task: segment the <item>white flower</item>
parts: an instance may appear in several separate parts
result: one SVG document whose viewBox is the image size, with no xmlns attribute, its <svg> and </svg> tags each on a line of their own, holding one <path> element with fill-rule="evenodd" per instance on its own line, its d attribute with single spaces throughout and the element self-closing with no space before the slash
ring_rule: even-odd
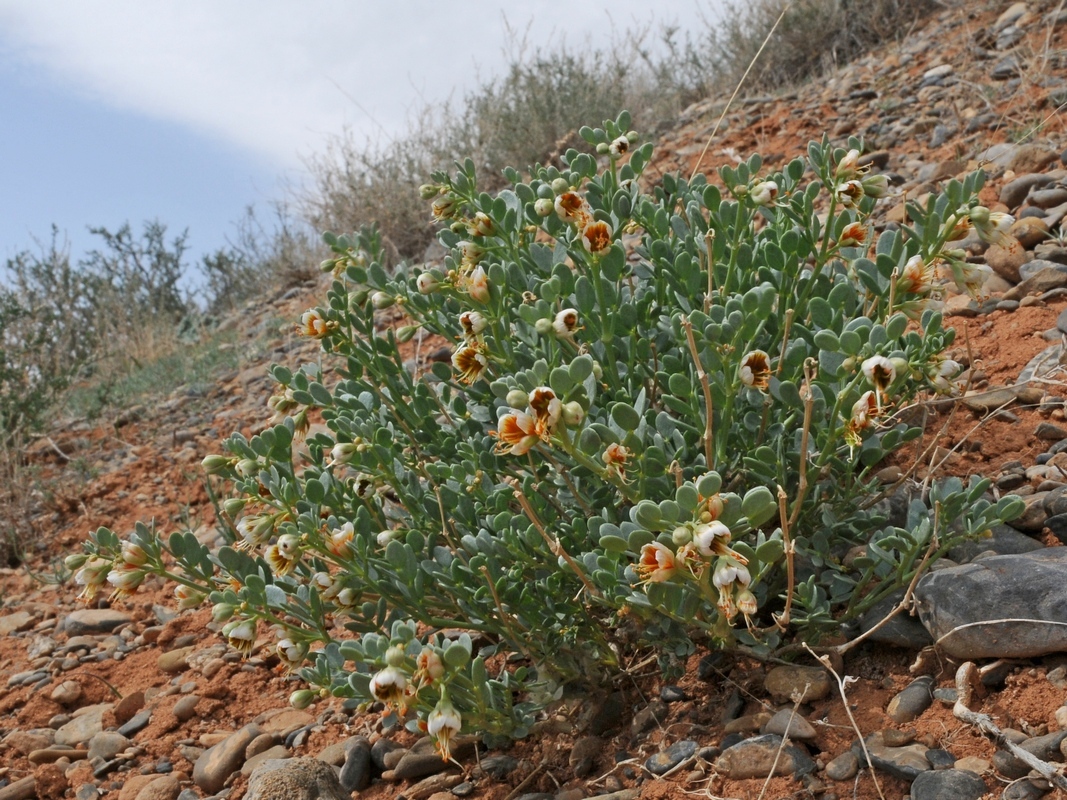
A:
<svg viewBox="0 0 1067 800">
<path fill-rule="evenodd" d="M 484 315 L 477 311 L 464 311 L 459 316 L 459 320 L 465 340 L 469 342 L 476 341 L 481 333 L 486 329 L 488 323 Z"/>
<path fill-rule="evenodd" d="M 779 188 L 776 182 L 768 180 L 755 184 L 751 189 L 749 195 L 753 202 L 757 205 L 766 207 L 773 205 L 779 192 Z"/>
<path fill-rule="evenodd" d="M 394 667 L 388 666 L 374 675 L 370 682 L 370 692 L 378 700 L 390 706 L 397 705 L 403 700 L 407 683 L 407 679 L 403 672 Z"/>
<path fill-rule="evenodd" d="M 578 329 L 579 316 L 577 310 L 572 308 L 565 308 L 557 313 L 552 323 L 553 330 L 557 338 L 564 339 L 573 342 L 575 333 Z"/>
<path fill-rule="evenodd" d="M 430 713 L 427 719 L 427 732 L 437 740 L 436 746 L 443 760 L 447 761 L 451 758 L 450 749 L 450 742 L 453 736 L 460 732 L 462 723 L 460 715 L 451 704 L 446 694 L 442 692 L 441 698 L 434 710 Z"/>
<path fill-rule="evenodd" d="M 224 626 L 223 632 L 227 637 L 229 645 L 246 657 L 250 654 L 255 644 L 256 630 L 256 623 L 250 619 L 242 621 L 233 621 Z"/>
<path fill-rule="evenodd" d="M 771 373 L 768 354 L 761 350 L 752 350 L 743 357 L 739 371 L 740 380 L 746 386 L 760 390 L 768 389 Z"/>
<path fill-rule="evenodd" d="M 719 521 L 714 521 L 697 526 L 693 534 L 693 543 L 700 554 L 705 557 L 710 557 L 716 554 L 721 554 L 725 552 L 732 535 L 728 527 Z"/>
<path fill-rule="evenodd" d="M 876 389 L 880 393 L 885 391 L 896 379 L 896 369 L 892 362 L 884 356 L 876 355 L 865 360 L 862 364 L 862 371 L 866 378 Z"/>
</svg>

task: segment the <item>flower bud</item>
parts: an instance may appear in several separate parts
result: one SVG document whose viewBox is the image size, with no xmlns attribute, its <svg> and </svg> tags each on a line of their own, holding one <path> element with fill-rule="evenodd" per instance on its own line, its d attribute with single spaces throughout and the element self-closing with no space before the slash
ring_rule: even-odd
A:
<svg viewBox="0 0 1067 800">
<path fill-rule="evenodd" d="M 317 695 L 313 690 L 307 689 L 302 689 L 293 692 L 290 696 L 289 701 L 291 706 L 297 709 L 306 709 L 313 703 Z"/>
<path fill-rule="evenodd" d="M 563 404 L 562 411 L 562 418 L 565 424 L 569 426 L 574 426 L 579 424 L 585 416 L 585 411 L 579 402 L 574 401 Z"/>
<path fill-rule="evenodd" d="M 678 526 L 672 531 L 671 538 L 676 547 L 684 546 L 692 541 L 692 532 L 687 526 Z"/>
<path fill-rule="evenodd" d="M 432 272 L 427 271 L 420 274 L 415 282 L 420 293 L 426 295 L 431 294 L 439 290 L 440 282 L 438 277 Z"/>
<path fill-rule="evenodd" d="M 255 459 L 243 459 L 238 461 L 235 468 L 238 475 L 243 478 L 248 478 L 258 474 L 260 467 L 260 463 Z"/>
<path fill-rule="evenodd" d="M 331 449 L 331 460 L 335 463 L 347 463 L 355 456 L 358 451 L 358 445 L 355 443 L 338 443 Z"/>
<path fill-rule="evenodd" d="M 222 507 L 224 511 L 229 517 L 234 518 L 238 516 L 243 511 L 247 501 L 241 498 L 229 498 L 222 503 Z"/>
<path fill-rule="evenodd" d="M 64 564 L 67 569 L 73 571 L 80 569 L 87 561 L 89 557 L 86 553 L 82 553 L 80 554 L 72 554 L 66 557 L 64 561 Z"/>
<path fill-rule="evenodd" d="M 398 342 L 403 343 L 409 342 L 414 337 L 420 326 L 414 325 L 408 325 L 398 328 L 395 335 Z"/>
<path fill-rule="evenodd" d="M 122 545 L 122 558 L 125 563 L 131 566 L 138 567 L 143 566 L 148 560 L 148 555 L 141 546 L 135 543 L 126 541 Z"/>
<path fill-rule="evenodd" d="M 441 187 L 435 184 L 424 184 L 419 187 L 419 192 L 421 199 L 426 200 L 432 199 L 438 195 Z"/>
<path fill-rule="evenodd" d="M 370 295 L 369 290 L 365 289 L 359 289 L 348 294 L 348 305 L 349 309 L 356 309 L 362 307 L 365 303 Z"/>
<path fill-rule="evenodd" d="M 863 192 L 866 196 L 877 199 L 887 195 L 889 184 L 889 180 L 887 176 L 883 174 L 878 174 L 865 177 L 861 181 Z"/>
<path fill-rule="evenodd" d="M 596 145 L 596 152 L 601 155 L 605 155 L 609 153 L 610 149 L 607 143 L 602 142 Z"/>
<path fill-rule="evenodd" d="M 202 467 L 207 474 L 216 475 L 227 470 L 234 465 L 234 460 L 228 457 L 216 454 L 212 454 L 205 457 L 202 462 Z"/>
<path fill-rule="evenodd" d="M 235 608 L 232 604 L 226 603 L 216 603 L 212 609 L 212 617 L 215 622 L 225 622 L 231 618 L 235 612 Z"/>
<path fill-rule="evenodd" d="M 636 144 L 640 138 L 639 133 L 635 130 L 631 130 L 624 135 L 631 145 Z"/>
<path fill-rule="evenodd" d="M 406 657 L 405 649 L 401 646 L 397 645 L 393 645 L 386 650 L 385 659 L 386 664 L 390 667 L 398 668 L 404 665 Z"/>
<path fill-rule="evenodd" d="M 553 199 L 541 198 L 534 202 L 534 209 L 536 214 L 541 217 L 546 217 L 550 215 L 554 212 L 554 203 Z"/>
<path fill-rule="evenodd" d="M 529 403 L 529 397 L 528 393 L 520 389 L 512 389 L 506 394 L 505 401 L 509 407 L 516 409 L 524 408 Z"/>
<path fill-rule="evenodd" d="M 552 189 L 555 194 L 560 194 L 568 191 L 570 187 L 568 181 L 562 177 L 558 177 L 552 181 L 551 186 Z"/>
<path fill-rule="evenodd" d="M 331 272 L 336 268 L 339 260 L 337 259 L 328 259 L 320 262 L 320 271 L 324 273 Z"/>
<path fill-rule="evenodd" d="M 554 335 L 553 321 L 547 318 L 537 319 L 534 326 L 537 333 L 544 336 Z"/>
<path fill-rule="evenodd" d="M 395 296 L 389 294 L 381 291 L 376 291 L 370 297 L 372 305 L 376 309 L 381 310 L 386 309 L 395 304 L 396 300 Z"/>
</svg>

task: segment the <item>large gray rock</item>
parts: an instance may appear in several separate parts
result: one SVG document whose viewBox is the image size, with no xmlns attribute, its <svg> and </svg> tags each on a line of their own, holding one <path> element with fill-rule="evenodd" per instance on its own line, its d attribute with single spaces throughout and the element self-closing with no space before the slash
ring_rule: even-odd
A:
<svg viewBox="0 0 1067 800">
<path fill-rule="evenodd" d="M 920 619 L 945 653 L 954 658 L 970 660 L 985 658 L 1029 658 L 1067 650 L 1067 548 L 1048 548 L 1028 554 L 991 556 L 972 563 L 933 572 L 922 579 L 915 592 Z"/>
<path fill-rule="evenodd" d="M 952 769 L 948 770 L 923 772 L 916 777 L 911 787 L 912 800 L 944 800 L 949 797 L 955 800 L 977 800 L 987 793 L 986 783 L 977 775 L 969 771 Z"/>
<path fill-rule="evenodd" d="M 752 778 L 764 778 L 772 775 L 790 775 L 801 777 L 815 771 L 816 764 L 805 751 L 796 745 L 788 744 L 784 746 L 781 736 L 768 734 L 743 741 L 726 749 L 714 762 L 714 768 L 720 774 L 732 780 L 740 780 Z"/>
<path fill-rule="evenodd" d="M 67 615 L 62 624 L 62 630 L 70 636 L 88 635 L 108 633 L 123 625 L 132 621 L 132 616 L 123 612 L 111 609 L 82 609 L 74 611 Z"/>
<path fill-rule="evenodd" d="M 246 800 L 328 800 L 350 800 L 351 794 L 343 789 L 332 766 L 313 758 L 280 759 L 268 760 L 259 765 L 250 776 Z"/>
</svg>

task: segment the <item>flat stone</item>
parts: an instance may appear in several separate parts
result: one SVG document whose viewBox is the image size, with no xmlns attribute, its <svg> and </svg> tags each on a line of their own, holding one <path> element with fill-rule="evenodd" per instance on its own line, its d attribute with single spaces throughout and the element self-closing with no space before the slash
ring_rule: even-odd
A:
<svg viewBox="0 0 1067 800">
<path fill-rule="evenodd" d="M 1042 294 L 1051 290 L 1067 286 L 1067 271 L 1051 267 L 1045 269 L 1016 285 L 1004 293 L 1004 299 L 1015 300 L 1020 300 L 1031 294 Z"/>
<path fill-rule="evenodd" d="M 181 791 L 180 783 L 175 777 L 168 775 L 161 776 L 149 776 L 153 779 L 137 793 L 136 800 L 177 800 Z"/>
<path fill-rule="evenodd" d="M 453 798 L 454 794 L 451 790 L 463 783 L 463 778 L 462 774 L 449 773 L 434 775 L 424 779 L 405 790 L 403 795 L 410 800 L 434 800 L 438 798 L 442 800 Z M 559 794 L 555 800 L 559 800 Z"/>
<path fill-rule="evenodd" d="M 112 703 L 107 703 L 83 707 L 73 719 L 58 729 L 55 735 L 55 743 L 61 745 L 75 745 L 89 742 L 94 736 L 102 731 L 103 715 L 114 707 Z"/>
<path fill-rule="evenodd" d="M 62 624 L 62 630 L 70 636 L 101 634 L 111 632 L 123 625 L 130 623 L 132 619 L 131 615 L 112 609 L 80 609 L 72 612 L 65 617 Z"/>
<path fill-rule="evenodd" d="M 197 759 L 193 771 L 193 780 L 197 787 L 209 793 L 215 793 L 222 789 L 228 777 L 242 766 L 245 760 L 245 751 L 248 745 L 261 731 L 254 723 L 240 729 L 206 751 Z"/>
<path fill-rule="evenodd" d="M 45 748 L 31 751 L 27 757 L 30 762 L 35 764 L 50 763 L 54 762 L 61 758 L 68 758 L 73 762 L 88 757 L 88 749 L 60 748 Z"/>
<path fill-rule="evenodd" d="M 1046 548 L 1029 554 L 992 556 L 964 565 L 939 570 L 924 576 L 917 586 L 916 599 L 920 618 L 947 656 L 965 660 L 1033 657 L 1067 650 L 1067 627 L 1062 624 L 1067 617 L 1067 548 Z"/>
<path fill-rule="evenodd" d="M 119 725 L 123 725 L 134 717 L 144 706 L 145 700 L 145 696 L 143 690 L 136 690 L 122 697 L 115 706 L 114 713 L 116 721 Z"/>
<path fill-rule="evenodd" d="M 1011 404 L 1017 399 L 1016 391 L 1002 387 L 993 387 L 979 391 L 971 390 L 961 398 L 961 402 L 969 409 L 978 413 L 987 413 Z"/>
<path fill-rule="evenodd" d="M 904 723 L 915 720 L 932 704 L 933 698 L 932 692 L 933 678 L 929 676 L 922 676 L 914 681 L 889 701 L 886 714 L 897 723 Z"/>
<path fill-rule="evenodd" d="M 827 763 L 825 769 L 825 773 L 828 778 L 835 781 L 850 781 L 855 777 L 859 770 L 860 760 L 852 750 L 847 750 Z"/>
<path fill-rule="evenodd" d="M 17 612 L 0 617 L 0 636 L 7 636 L 16 632 L 24 630 L 35 624 L 36 618 L 34 615 L 26 611 L 15 611 Z"/>
<path fill-rule="evenodd" d="M 883 733 L 879 731 L 865 738 L 865 743 L 873 765 L 877 768 L 903 780 L 912 781 L 921 773 L 931 769 L 931 765 L 925 754 L 927 748 L 919 743 L 900 747 L 890 747 L 885 744 Z M 858 742 L 852 748 L 861 762 L 865 764 L 863 751 Z"/>
<path fill-rule="evenodd" d="M 327 800 L 351 800 L 351 795 L 342 788 L 332 767 L 313 758 L 294 758 L 282 760 L 268 760 L 259 765 L 249 778 L 248 789 L 245 800 Z"/>
<path fill-rule="evenodd" d="M 136 714 L 118 729 L 119 733 L 127 737 L 131 737 L 148 726 L 151 720 L 152 714 L 151 710 L 145 710 Z"/>
<path fill-rule="evenodd" d="M 665 750 L 655 754 L 646 760 L 645 768 L 655 775 L 663 775 L 694 755 L 698 748 L 698 743 L 691 740 L 683 740 L 674 743 Z"/>
<path fill-rule="evenodd" d="M 346 791 L 361 791 L 369 786 L 371 781 L 372 746 L 367 738 L 359 736 L 346 741 L 346 751 L 339 777 L 341 785 Z"/>
<path fill-rule="evenodd" d="M 185 671 L 188 667 L 188 657 L 195 651 L 195 646 L 187 646 L 173 649 L 160 655 L 157 662 L 159 670 L 168 674 L 173 674 Z"/>
<path fill-rule="evenodd" d="M 801 715 L 796 713 L 790 708 L 778 710 L 763 727 L 761 732 L 765 734 L 774 734 L 796 740 L 804 741 L 815 739 L 817 734 L 813 726 Z"/>
<path fill-rule="evenodd" d="M 89 743 L 88 756 L 90 760 L 97 758 L 107 760 L 122 752 L 132 745 L 131 741 L 119 733 L 107 731 L 102 731 L 92 737 Z"/>
<path fill-rule="evenodd" d="M 36 780 L 34 776 L 30 776 L 25 778 L 18 780 L 0 789 L 0 800 L 32 800 L 37 797 L 36 786 Z"/>
<path fill-rule="evenodd" d="M 918 775 L 912 783 L 910 791 L 912 800 L 945 800 L 950 797 L 954 800 L 977 800 L 987 793 L 987 788 L 984 781 L 972 772 L 954 769 L 950 770 L 926 771 Z"/>
<path fill-rule="evenodd" d="M 195 716 L 196 711 L 196 707 L 200 700 L 200 697 L 196 695 L 188 695 L 179 699 L 172 708 L 172 712 L 178 720 L 183 722 L 188 720 Z"/>
<path fill-rule="evenodd" d="M 419 779 L 446 770 L 451 765 L 435 753 L 420 753 L 408 752 L 399 761 L 393 771 L 395 781 Z"/>
<path fill-rule="evenodd" d="M 826 670 L 818 667 L 784 665 L 771 668 L 765 679 L 765 690 L 779 701 L 810 702 L 824 698 L 831 692 L 831 680 Z"/>
<path fill-rule="evenodd" d="M 753 778 L 764 778 L 773 775 L 790 775 L 798 777 L 809 774 L 816 769 L 816 765 L 809 755 L 796 745 L 787 744 L 783 746 L 783 739 L 779 736 L 769 734 L 746 740 L 726 749 L 714 762 L 714 770 L 732 781 Z"/>
<path fill-rule="evenodd" d="M 289 708 L 271 716 L 258 724 L 263 733 L 274 733 L 284 738 L 295 731 L 315 723 L 315 717 L 306 711 Z"/>
<path fill-rule="evenodd" d="M 977 775 L 981 775 L 991 769 L 991 764 L 989 761 L 976 756 L 968 756 L 955 761 L 953 768 L 957 770 L 967 771 Z"/>
<path fill-rule="evenodd" d="M 604 739 L 594 736 L 582 736 L 575 741 L 568 757 L 568 765 L 576 777 L 583 778 L 591 775 L 595 768 L 597 761 L 605 749 Z"/>
<path fill-rule="evenodd" d="M 488 776 L 498 781 L 505 781 L 518 767 L 518 760 L 513 757 L 503 753 L 499 753 L 481 759 L 479 765 L 478 772 Z"/>
<path fill-rule="evenodd" d="M 278 744 L 252 756 L 243 764 L 240 771 L 242 775 L 249 776 L 263 763 L 272 760 L 285 760 L 289 759 L 293 756 L 283 744 Z"/>
<path fill-rule="evenodd" d="M 1048 441 L 1059 441 L 1067 438 L 1067 430 L 1057 425 L 1047 422 L 1040 422 L 1034 432 L 1035 438 Z"/>
<path fill-rule="evenodd" d="M 23 754 L 27 754 L 33 751 L 51 747 L 55 740 L 55 731 L 50 729 L 38 729 L 29 731 L 15 730 L 5 736 L 2 741 L 4 746 Z"/>
<path fill-rule="evenodd" d="M 1000 190 L 999 201 L 1010 209 L 1014 209 L 1021 205 L 1033 187 L 1042 187 L 1051 182 L 1052 178 L 1044 173 L 1028 173 L 1020 176 L 1005 184 Z"/>
<path fill-rule="evenodd" d="M 998 275 L 1011 283 L 1018 283 L 1021 279 L 1021 267 L 1031 259 L 1030 254 L 1015 243 L 1012 247 L 1006 247 L 999 245 L 991 245 L 984 254 L 985 263 Z M 1009 299 L 1021 299 L 1014 297 L 1008 298 Z"/>
<path fill-rule="evenodd" d="M 52 700 L 63 705 L 70 705 L 76 702 L 82 696 L 82 686 L 76 681 L 70 681 L 65 681 L 57 686 L 53 691 L 50 696 Z"/>
</svg>

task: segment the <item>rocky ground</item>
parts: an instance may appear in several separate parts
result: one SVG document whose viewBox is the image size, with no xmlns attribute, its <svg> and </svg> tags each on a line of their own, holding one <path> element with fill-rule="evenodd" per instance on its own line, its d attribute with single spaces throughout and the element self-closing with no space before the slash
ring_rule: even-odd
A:
<svg viewBox="0 0 1067 800">
<path fill-rule="evenodd" d="M 988 300 L 950 297 L 946 311 L 959 333 L 953 357 L 969 368 L 969 396 L 928 408 L 926 439 L 883 468 L 886 484 L 905 478 L 897 492 L 916 491 L 936 464 L 949 474 L 989 476 L 997 493 L 1023 496 L 1025 515 L 986 540 L 958 548 L 917 590 L 918 617 L 900 617 L 833 665 L 848 681 L 843 694 L 832 674 L 809 658 L 790 665 L 697 654 L 678 684 L 665 684 L 655 673 L 637 674 L 605 696 L 568 699 L 530 738 L 503 752 L 480 751 L 467 739 L 455 748 L 461 767 L 444 765 L 423 740 L 381 729 L 376 717 L 349 714 L 339 704 L 300 712 L 286 705 L 294 684 L 266 647 L 243 662 L 216 634 L 206 610 L 178 613 L 167 586 L 151 582 L 128 603 L 83 609 L 56 564 L 99 524 L 125 534 L 139 519 L 213 538 L 215 517 L 199 471 L 199 460 L 233 429 L 249 435 L 265 425 L 272 386 L 264 365 L 317 360 L 316 345 L 293 335 L 291 321 L 320 295 L 322 286 L 298 287 L 247 308 L 236 322 L 242 366 L 205 389 L 184 387 L 100 425 L 72 422 L 36 443 L 28 457 L 45 490 L 26 501 L 33 515 L 27 562 L 0 572 L 0 799 L 53 798 L 144 800 L 326 797 L 412 798 L 529 798 L 800 797 L 1027 798 L 1067 796 L 952 707 L 961 699 L 1037 758 L 1061 770 L 1067 758 L 1067 399 L 1067 246 L 1061 224 L 1067 209 L 1067 136 L 1060 108 L 1067 100 L 1067 9 L 1052 1 L 954 3 L 889 46 L 788 95 L 740 99 L 702 156 L 722 109 L 721 100 L 697 103 L 663 134 L 655 170 L 706 169 L 758 150 L 772 168 L 800 154 L 810 138 L 863 136 L 871 162 L 891 176 L 900 197 L 887 203 L 883 226 L 904 220 L 903 198 L 921 198 L 944 181 L 983 164 L 989 176 L 982 201 L 1016 216 L 1017 247 L 987 249 L 976 239 L 963 242 L 975 259 L 993 268 Z M 957 667 L 972 660 L 982 669 L 975 690 L 956 684 Z M 74 460 L 93 477 L 74 478 Z"/>
</svg>

